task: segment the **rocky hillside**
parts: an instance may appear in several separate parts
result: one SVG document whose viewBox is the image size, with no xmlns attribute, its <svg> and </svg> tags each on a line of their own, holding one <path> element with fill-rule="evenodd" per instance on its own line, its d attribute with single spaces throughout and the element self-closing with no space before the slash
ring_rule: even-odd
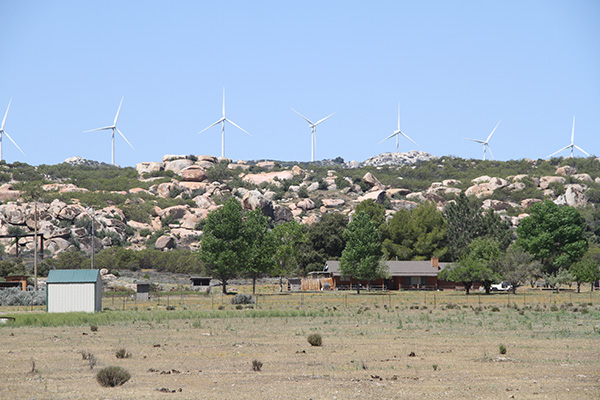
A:
<svg viewBox="0 0 600 400">
<path fill-rule="evenodd" d="M 579 159 L 525 160 L 501 162 L 466 160 L 448 157 L 438 158 L 422 152 L 400 153 L 385 153 L 361 163 L 338 160 L 318 163 L 294 164 L 272 161 L 235 161 L 208 156 L 165 155 L 161 161 L 139 163 L 135 168 L 119 168 L 75 158 L 57 166 L 32 167 L 25 164 L 0 164 L 0 227 L 0 243 L 7 254 L 17 254 L 15 239 L 6 236 L 33 233 L 35 224 L 34 203 L 30 200 L 37 197 L 37 231 L 44 235 L 46 253 L 53 256 L 73 246 L 88 253 L 92 248 L 91 227 L 94 215 L 94 246 L 97 250 L 117 245 L 135 249 L 153 248 L 164 250 L 175 248 L 197 249 L 201 240 L 203 219 L 232 195 L 238 198 L 245 209 L 259 209 L 277 223 L 293 220 L 309 225 L 319 220 L 323 214 L 336 212 L 351 214 L 358 203 L 370 199 L 385 206 L 389 215 L 400 209 L 412 209 L 420 202 L 434 202 L 440 210 L 460 192 L 478 199 L 482 208 L 494 210 L 516 226 L 532 204 L 548 197 L 557 203 L 583 208 L 595 206 L 600 200 L 600 160 L 595 158 Z M 26 236 L 19 239 L 19 254 L 33 251 L 33 237 Z"/>
</svg>

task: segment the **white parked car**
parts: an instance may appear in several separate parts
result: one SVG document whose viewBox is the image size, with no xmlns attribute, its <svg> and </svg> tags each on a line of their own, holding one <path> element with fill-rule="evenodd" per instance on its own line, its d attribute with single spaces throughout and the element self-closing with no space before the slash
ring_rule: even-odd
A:
<svg viewBox="0 0 600 400">
<path fill-rule="evenodd" d="M 502 282 L 498 284 L 492 284 L 491 287 L 491 291 L 509 291 L 513 289 L 512 285 L 506 282 Z"/>
</svg>

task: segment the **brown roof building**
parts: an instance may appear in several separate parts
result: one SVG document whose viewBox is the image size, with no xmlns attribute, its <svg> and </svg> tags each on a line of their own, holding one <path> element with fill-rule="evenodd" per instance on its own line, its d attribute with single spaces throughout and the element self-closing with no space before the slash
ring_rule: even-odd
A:
<svg viewBox="0 0 600 400">
<path fill-rule="evenodd" d="M 339 266 L 339 261 L 326 261 L 325 270 L 331 273 L 335 283 L 335 287 L 339 289 L 349 289 L 354 288 L 359 284 L 365 287 L 370 284 L 372 288 L 388 290 L 408 290 L 412 289 L 433 290 L 441 288 L 437 278 L 439 271 L 451 263 L 439 263 L 438 259 L 434 257 L 429 261 L 386 261 L 388 268 L 388 277 L 384 279 L 380 279 L 372 282 L 360 281 L 342 275 Z"/>
</svg>

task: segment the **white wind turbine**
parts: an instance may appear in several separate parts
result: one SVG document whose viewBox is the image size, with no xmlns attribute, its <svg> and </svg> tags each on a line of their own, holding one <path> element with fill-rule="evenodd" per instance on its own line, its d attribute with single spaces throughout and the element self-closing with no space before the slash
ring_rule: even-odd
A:
<svg viewBox="0 0 600 400">
<path fill-rule="evenodd" d="M 111 133 L 112 147 L 111 164 L 115 165 L 115 131 L 119 133 L 124 140 L 128 143 L 131 148 L 135 151 L 135 149 L 133 146 L 124 135 L 116 126 L 120 111 L 124 98 L 123 96 L 119 106 L 119 107 L 112 125 L 100 128 L 89 130 L 84 131 L 84 133 L 98 131 L 106 130 L 110 130 L 113 132 Z"/>
<path fill-rule="evenodd" d="M 0 162 L 2 159 L 2 138 L 5 134 L 11 142 L 16 146 L 23 155 L 25 155 L 25 154 L 22 150 L 6 131 L 5 132 L 4 128 L 9 110 L 12 100 L 12 98 L 11 98 L 4 117 L 2 124 L 0 128 Z"/>
<path fill-rule="evenodd" d="M 499 121 L 487 138 L 485 141 L 474 139 L 464 138 L 464 139 L 472 141 L 479 143 L 483 145 L 483 159 L 485 162 L 486 158 L 486 149 L 487 151 L 488 149 L 493 160 L 494 158 L 493 154 L 489 145 L 489 142 L 492 136 L 499 125 L 500 121 Z"/>
<path fill-rule="evenodd" d="M 396 153 L 399 153 L 399 135 L 403 136 L 412 142 L 416 145 L 420 147 L 417 143 L 403 132 L 401 131 L 400 126 L 400 104 L 398 107 L 398 119 L 397 130 L 387 137 L 380 142 L 378 143 L 380 144 L 389 139 L 395 136 L 396 138 Z"/>
<path fill-rule="evenodd" d="M 570 148 L 571 155 L 571 158 L 573 158 L 573 154 L 574 148 L 576 148 L 588 156 L 590 156 L 590 154 L 589 154 L 580 147 L 574 144 L 574 133 L 575 117 L 573 117 L 572 133 L 571 138 L 571 144 L 562 148 L 548 156 L 547 158 L 549 158 L 565 150 Z"/>
<path fill-rule="evenodd" d="M 316 126 L 322 122 L 329 118 L 335 114 L 335 112 L 320 120 L 315 123 L 314 123 L 300 113 L 294 109 L 292 107 L 292 110 L 302 117 L 305 121 L 307 121 L 311 129 L 311 162 L 314 162 L 314 160 L 316 149 Z"/>
<path fill-rule="evenodd" d="M 225 90 L 223 87 L 223 99 L 222 116 L 219 120 L 202 130 L 202 131 L 198 132 L 199 134 L 220 123 L 222 124 L 221 128 L 222 136 L 222 157 L 225 157 L 225 122 L 227 122 L 244 132 L 250 136 L 250 133 L 245 130 L 231 120 L 225 117 Z"/>
</svg>

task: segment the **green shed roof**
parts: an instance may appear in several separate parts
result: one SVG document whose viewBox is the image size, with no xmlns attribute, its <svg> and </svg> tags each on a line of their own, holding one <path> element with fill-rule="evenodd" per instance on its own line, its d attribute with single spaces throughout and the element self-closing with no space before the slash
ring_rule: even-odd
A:
<svg viewBox="0 0 600 400">
<path fill-rule="evenodd" d="M 47 280 L 47 284 L 56 283 L 95 283 L 98 279 L 99 274 L 99 270 L 95 269 L 86 269 L 84 270 L 80 269 L 78 270 L 50 270 L 48 276 Z"/>
</svg>

